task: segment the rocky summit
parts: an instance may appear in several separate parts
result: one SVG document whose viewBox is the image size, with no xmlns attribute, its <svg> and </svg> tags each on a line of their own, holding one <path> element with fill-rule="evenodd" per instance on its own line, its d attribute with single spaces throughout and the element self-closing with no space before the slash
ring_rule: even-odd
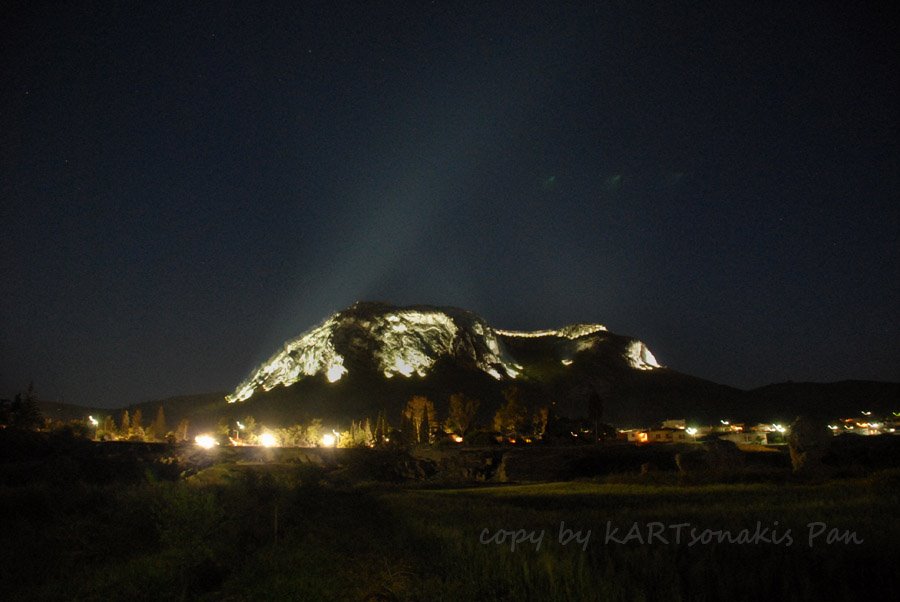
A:
<svg viewBox="0 0 900 602">
<path fill-rule="evenodd" d="M 501 383 L 532 383 L 546 380 L 551 373 L 555 378 L 584 359 L 599 356 L 606 358 L 606 372 L 621 370 L 650 371 L 661 367 L 645 344 L 636 339 L 612 334 L 601 324 L 575 324 L 556 329 L 532 331 L 497 330 L 476 314 L 459 308 L 427 306 L 395 306 L 382 303 L 362 302 L 334 314 L 312 329 L 285 343 L 282 349 L 260 366 L 227 397 L 228 402 L 244 402 L 260 390 L 268 391 L 280 385 L 287 387 L 305 379 L 321 379 L 333 384 L 355 373 L 387 379 L 426 379 L 438 364 L 448 364 L 458 369 L 480 372 Z"/>
</svg>

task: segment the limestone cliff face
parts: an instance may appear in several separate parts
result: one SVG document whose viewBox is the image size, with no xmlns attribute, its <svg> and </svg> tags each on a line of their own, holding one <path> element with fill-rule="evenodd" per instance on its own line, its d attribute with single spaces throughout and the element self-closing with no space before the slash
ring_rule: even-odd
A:
<svg viewBox="0 0 900 602">
<path fill-rule="evenodd" d="M 512 380 L 528 377 L 523 366 L 510 351 L 513 342 L 536 340 L 552 361 L 569 366 L 579 352 L 606 346 L 631 369 L 649 370 L 660 367 L 649 350 L 640 340 L 628 339 L 606 337 L 606 328 L 597 324 L 576 324 L 559 329 L 528 332 L 494 329 L 474 313 L 457 308 L 425 306 L 401 307 L 378 303 L 358 303 L 331 316 L 319 325 L 285 344 L 283 348 L 257 369 L 227 398 L 229 402 L 245 401 L 260 389 L 269 390 L 279 385 L 289 386 L 304 378 L 323 377 L 329 382 L 336 382 L 353 370 L 377 373 L 387 379 L 394 378 L 426 377 L 437 361 L 447 359 L 460 366 L 484 372 L 497 380 Z"/>
</svg>

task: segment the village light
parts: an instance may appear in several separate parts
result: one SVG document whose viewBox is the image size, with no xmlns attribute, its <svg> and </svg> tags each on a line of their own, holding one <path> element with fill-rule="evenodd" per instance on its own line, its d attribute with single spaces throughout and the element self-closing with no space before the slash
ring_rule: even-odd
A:
<svg viewBox="0 0 900 602">
<path fill-rule="evenodd" d="M 277 444 L 277 439 L 272 433 L 266 432 L 259 435 L 259 442 L 262 446 L 267 447 L 275 447 Z"/>
<path fill-rule="evenodd" d="M 239 421 L 236 421 L 236 424 L 239 430 L 243 430 L 245 429 L 245 425 Z"/>
<path fill-rule="evenodd" d="M 687 434 L 691 436 L 695 436 L 698 432 L 697 428 L 693 427 L 689 427 L 685 429 Z"/>
<path fill-rule="evenodd" d="M 204 449 L 210 449 L 219 444 L 214 437 L 208 434 L 202 434 L 195 437 L 195 443 L 199 446 Z"/>
<path fill-rule="evenodd" d="M 726 425 L 730 425 L 730 421 L 724 420 L 720 420 L 721 424 Z"/>
<path fill-rule="evenodd" d="M 453 435 L 452 440 L 457 443 L 462 443 L 463 441 L 463 437 L 459 435 Z"/>
<path fill-rule="evenodd" d="M 322 445 L 326 447 L 334 447 L 336 442 L 336 438 L 333 434 L 327 433 L 322 436 Z"/>
<path fill-rule="evenodd" d="M 783 425 L 779 424 L 774 424 L 772 425 L 775 430 L 780 433 L 785 433 L 786 429 Z"/>
<path fill-rule="evenodd" d="M 93 427 L 98 427 L 99 423 L 97 419 L 96 419 L 91 415 L 90 414 L 88 418 L 90 423 Z"/>
</svg>

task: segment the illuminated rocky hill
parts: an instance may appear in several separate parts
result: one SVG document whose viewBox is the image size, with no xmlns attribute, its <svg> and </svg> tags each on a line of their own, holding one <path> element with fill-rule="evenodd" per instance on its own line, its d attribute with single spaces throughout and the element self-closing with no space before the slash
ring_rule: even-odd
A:
<svg viewBox="0 0 900 602">
<path fill-rule="evenodd" d="M 496 329 L 471 312 L 454 308 L 423 306 L 399 307 L 376 303 L 360 303 L 333 315 L 314 328 L 292 340 L 258 368 L 230 394 L 208 393 L 133 404 L 127 407 L 152 417 L 161 405 L 170 424 L 188 418 L 195 432 L 213 429 L 223 420 L 240 420 L 249 415 L 266 425 L 286 425 L 317 418 L 334 427 L 346 428 L 351 420 L 373 419 L 382 412 L 393 426 L 399 425 L 403 408 L 412 396 L 425 396 L 433 402 L 439 418 L 447 416 L 450 396 L 459 392 L 479 402 L 477 424 L 489 425 L 509 389 L 515 387 L 529 410 L 550 406 L 556 415 L 575 419 L 587 417 L 600 403 L 603 421 L 618 426 L 645 426 L 669 418 L 683 418 L 700 423 L 714 423 L 723 418 L 768 422 L 791 422 L 799 413 L 856 416 L 860 410 L 898 411 L 900 384 L 853 381 L 837 383 L 785 383 L 743 391 L 662 367 L 644 343 L 632 337 L 615 334 L 599 324 L 577 324 L 556 329 L 525 332 Z M 48 417 L 67 419 L 104 414 L 106 410 L 46 402 L 42 408 Z"/>
<path fill-rule="evenodd" d="M 581 359 L 600 354 L 611 360 L 619 369 L 645 371 L 661 368 L 652 354 L 641 341 L 612 334 L 600 324 L 575 324 L 558 329 L 527 332 L 495 329 L 475 314 L 457 308 L 422 306 L 400 307 L 377 303 L 357 303 L 349 309 L 336 313 L 314 328 L 285 344 L 283 348 L 257 369 L 227 398 L 229 402 L 245 401 L 259 391 L 268 391 L 280 385 L 289 387 L 305 379 L 317 379 L 335 383 L 356 372 L 385 379 L 427 379 L 438 363 L 451 364 L 459 369 L 480 372 L 502 383 L 544 381 L 548 374 L 559 376 Z"/>
<path fill-rule="evenodd" d="M 577 324 L 550 330 L 516 331 L 494 328 L 474 313 L 457 308 L 424 306 L 399 307 L 379 303 L 359 303 L 331 316 L 307 332 L 285 343 L 282 349 L 256 369 L 231 394 L 209 393 L 131 404 L 128 408 L 152 417 L 161 405 L 171 425 L 188 418 L 194 433 L 214 429 L 224 420 L 233 422 L 251 416 L 265 425 L 288 425 L 317 418 L 336 428 L 346 428 L 350 421 L 383 416 L 394 426 L 399 426 L 404 407 L 413 396 L 427 396 L 441 419 L 448 415 L 450 397 L 457 393 L 478 401 L 476 423 L 487 427 L 513 387 L 530 412 L 550 406 L 555 416 L 579 420 L 595 414 L 600 407 L 602 421 L 621 427 L 648 425 L 669 418 L 683 418 L 699 423 L 715 423 L 724 418 L 762 422 L 790 422 L 799 414 L 856 415 L 860 409 L 897 411 L 900 384 L 851 381 L 839 383 L 786 383 L 744 391 L 685 374 L 659 364 L 647 346 L 636 338 L 616 334 L 599 324 Z M 106 410 L 46 402 L 42 408 L 48 417 L 67 419 L 106 414 Z"/>
</svg>

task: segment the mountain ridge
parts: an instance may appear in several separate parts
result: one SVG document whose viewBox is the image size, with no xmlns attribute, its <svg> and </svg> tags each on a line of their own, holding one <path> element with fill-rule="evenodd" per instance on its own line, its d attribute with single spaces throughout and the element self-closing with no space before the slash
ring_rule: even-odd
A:
<svg viewBox="0 0 900 602">
<path fill-rule="evenodd" d="M 228 398 L 229 402 L 245 401 L 260 389 L 268 391 L 279 385 L 290 386 L 305 378 L 323 375 L 331 383 L 337 382 L 353 368 L 382 373 L 385 378 L 418 376 L 423 378 L 438 361 L 446 359 L 480 370 L 499 381 L 514 380 L 522 376 L 525 369 L 510 350 L 516 339 L 537 339 L 552 343 L 553 349 L 548 351 L 564 366 L 572 365 L 574 356 L 605 340 L 606 327 L 600 324 L 573 324 L 550 330 L 522 331 L 495 329 L 473 312 L 459 308 L 427 305 L 397 306 L 379 302 L 359 302 L 350 307 L 331 315 L 318 325 L 285 343 L 282 348 L 256 369 Z M 635 369 L 650 370 L 661 367 L 643 342 L 628 337 L 625 347 L 617 352 Z"/>
</svg>

